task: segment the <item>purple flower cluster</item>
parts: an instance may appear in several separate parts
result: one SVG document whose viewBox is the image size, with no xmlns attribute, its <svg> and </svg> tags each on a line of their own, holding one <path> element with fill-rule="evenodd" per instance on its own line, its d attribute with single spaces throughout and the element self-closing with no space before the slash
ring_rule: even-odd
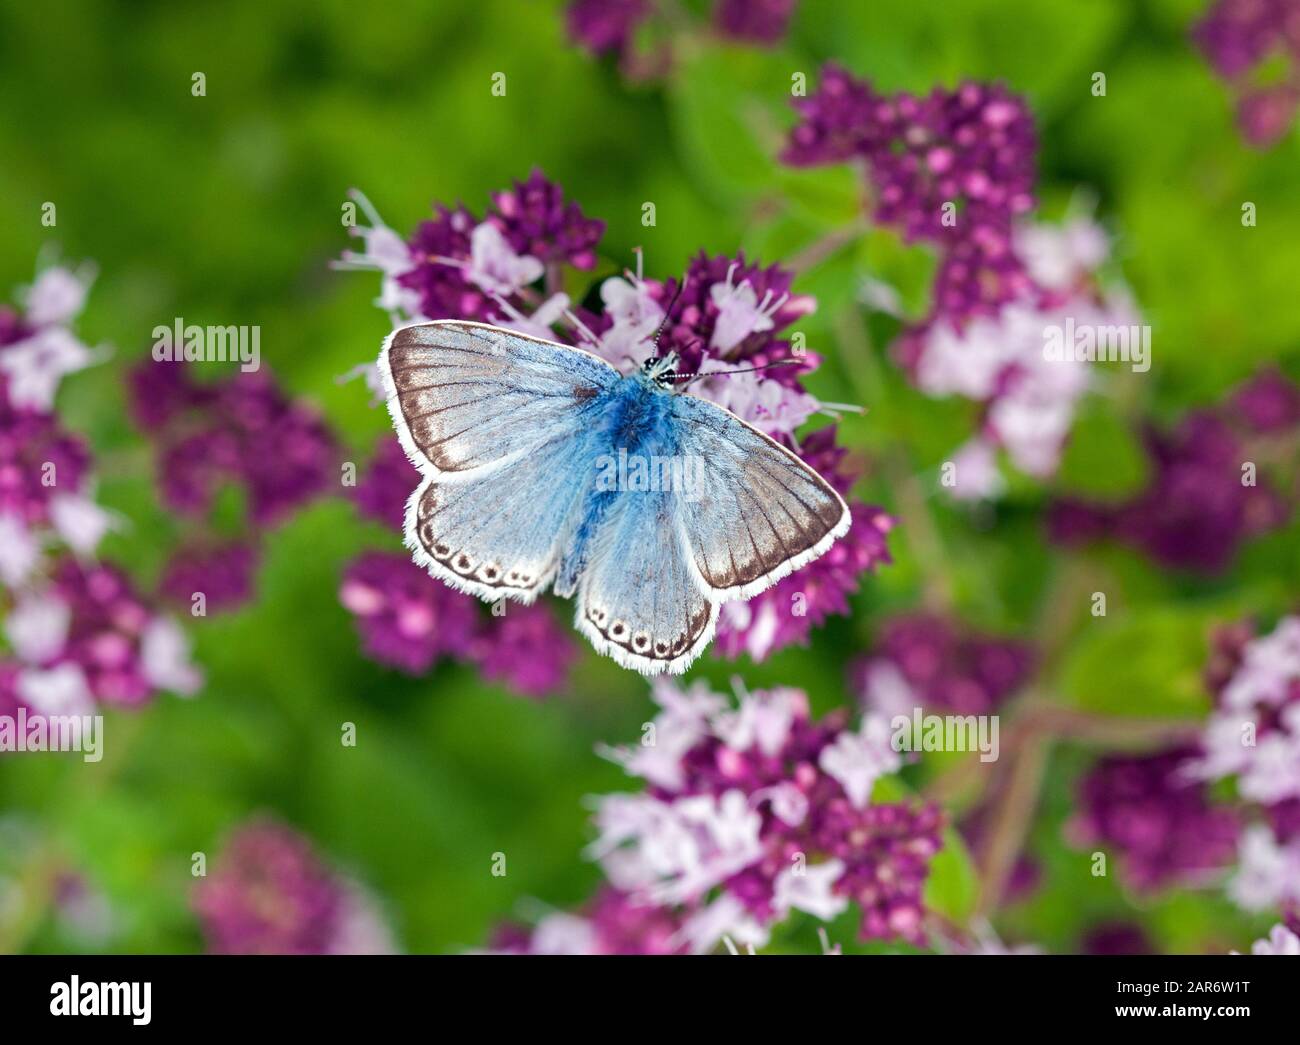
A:
<svg viewBox="0 0 1300 1045">
<path fill-rule="evenodd" d="M 1292 913 L 1300 912 L 1300 616 L 1284 617 L 1269 634 L 1254 636 L 1246 625 L 1230 625 L 1216 634 L 1207 677 L 1216 705 L 1202 736 L 1202 754 L 1190 764 L 1191 776 L 1212 781 L 1234 778 L 1237 796 L 1263 813 L 1265 822 L 1251 824 L 1241 841 L 1238 872 L 1229 886 L 1230 895 L 1246 910 L 1280 909 Z"/>
<path fill-rule="evenodd" d="M 575 202 L 568 200 L 560 187 L 546 178 L 540 170 L 534 169 L 527 180 L 492 194 L 493 206 L 485 220 L 499 229 L 516 256 L 537 258 L 543 265 L 567 264 L 583 270 L 590 270 L 596 263 L 595 248 L 604 234 L 605 222 L 587 218 Z"/>
<path fill-rule="evenodd" d="M 211 954 L 381 954 L 395 951 L 390 932 L 366 892 L 325 865 L 306 838 L 285 825 L 270 820 L 254 820 L 236 829 L 209 875 L 196 888 L 192 900 Z"/>
<path fill-rule="evenodd" d="M 92 353 L 77 342 L 65 325 L 81 310 L 90 280 L 89 275 L 55 267 L 43 273 L 25 296 L 23 313 L 0 311 L 0 580 L 5 584 L 3 632 L 8 647 L 0 661 L 0 699 L 11 712 L 21 706 L 33 714 L 48 716 L 90 713 L 98 703 L 137 708 L 163 689 L 188 695 L 198 688 L 201 678 L 189 659 L 188 641 L 178 625 L 138 593 L 122 571 L 106 563 L 93 564 L 93 554 L 114 520 L 92 497 L 91 457 L 84 441 L 64 431 L 52 405 L 61 378 L 93 361 Z"/>
<path fill-rule="evenodd" d="M 90 465 L 90 453 L 81 439 L 64 431 L 54 414 L 14 405 L 6 395 L 0 398 L 0 515 L 25 527 L 54 525 L 60 499 L 84 494 Z"/>
<path fill-rule="evenodd" d="M 813 298 L 793 294 L 793 273 L 774 265 L 766 267 L 746 260 L 742 251 L 734 259 L 701 252 L 690 261 L 681 286 L 673 279 L 660 286 L 639 279 L 610 281 L 601 289 L 607 312 L 595 328 L 604 335 L 599 341 L 603 354 L 618 366 L 627 361 L 617 358 L 618 347 L 641 348 L 644 338 L 609 337 L 612 327 L 623 333 L 638 319 L 646 326 L 651 316 L 661 321 L 665 303 L 672 300 L 672 309 L 664 321 L 659 341 L 660 352 L 677 351 L 684 373 L 709 373 L 709 362 L 758 367 L 781 361 L 801 364 L 773 369 L 767 378 L 797 389 L 797 374 L 815 369 L 818 357 L 794 350 L 789 339 L 782 336 L 786 328 L 817 307 Z"/>
<path fill-rule="evenodd" d="M 485 675 L 527 696 L 542 697 L 561 688 L 577 655 L 575 644 L 546 605 L 504 605 L 501 617 L 481 610 L 478 601 L 431 578 L 403 552 L 364 552 L 347 567 L 338 595 L 342 604 L 354 617 L 367 657 L 411 675 L 422 675 L 445 657 L 475 664 Z"/>
<path fill-rule="evenodd" d="M 790 688 L 740 694 L 737 706 L 700 683 L 685 691 L 661 679 L 653 693 L 662 710 L 641 745 L 605 751 L 647 784 L 643 792 L 610 794 L 599 799 L 595 818 L 599 836 L 590 849 L 615 888 L 642 902 L 671 908 L 683 913 L 682 927 L 674 942 L 697 952 L 713 948 L 724 936 L 742 945 L 763 946 L 771 926 L 797 909 L 829 922 L 854 902 L 859 909 L 861 938 L 925 942 L 923 891 L 932 858 L 941 847 L 942 813 L 933 805 L 908 802 L 876 804 L 870 799 L 875 781 L 901 767 L 901 757 L 891 746 L 887 721 L 867 717 L 854 732 L 841 712 L 814 723 L 804 693 Z"/>
<path fill-rule="evenodd" d="M 1278 142 L 1290 128 L 1300 101 L 1300 2 L 1296 0 L 1217 0 L 1192 31 L 1193 38 L 1217 73 L 1230 83 L 1237 100 L 1237 121 L 1241 133 L 1249 144 L 1262 150 Z M 1271 59 L 1280 59 L 1285 67 L 1283 76 L 1266 80 L 1262 73 Z"/>
<path fill-rule="evenodd" d="M 1241 823 L 1234 808 L 1211 803 L 1203 784 L 1191 778 L 1186 769 L 1197 754 L 1195 746 L 1170 748 L 1150 755 L 1105 757 L 1100 759 L 1080 783 L 1077 812 L 1067 831 L 1078 846 L 1100 845 L 1111 849 L 1118 857 L 1126 881 L 1137 890 L 1150 891 L 1181 882 L 1197 882 L 1226 869 L 1234 860 Z"/>
<path fill-rule="evenodd" d="M 367 657 L 415 676 L 424 673 L 445 656 L 476 664 L 485 676 L 527 696 L 541 697 L 561 689 L 577 656 L 577 647 L 546 606 L 499 603 L 495 614 L 482 609 L 477 599 L 456 591 L 431 577 L 404 553 L 366 552 L 350 563 L 340 589 L 341 602 L 355 617 Z M 359 513 L 401 533 L 405 503 L 420 480 L 395 437 L 384 437 L 377 446 L 371 461 L 350 493 Z"/>
<path fill-rule="evenodd" d="M 5 401 L 18 409 L 45 413 L 52 409 L 56 392 L 63 377 L 82 369 L 94 362 L 94 355 L 71 331 L 69 325 L 82 311 L 93 276 L 93 269 L 87 265 L 75 272 L 60 265 L 44 270 L 22 296 L 22 312 L 0 305 L 0 392 Z"/>
<path fill-rule="evenodd" d="M 594 55 L 617 57 L 625 74 L 636 80 L 664 71 L 669 56 L 666 49 L 659 56 L 638 55 L 634 40 L 642 27 L 649 25 L 662 34 L 670 28 L 648 0 L 570 0 L 565 13 L 568 34 L 574 43 Z M 725 39 L 764 46 L 775 46 L 785 37 L 798 0 L 716 0 L 712 18 L 713 28 Z"/>
<path fill-rule="evenodd" d="M 1146 488 L 1130 501 L 1117 504 L 1097 504 L 1067 498 L 1056 503 L 1048 514 L 1049 533 L 1059 541 L 1071 543 L 1108 538 L 1136 546 L 1158 563 L 1173 568 L 1213 573 L 1229 567 L 1243 541 L 1286 523 L 1299 489 L 1276 488 L 1265 471 L 1269 460 L 1282 460 L 1278 481 L 1295 484 L 1294 468 L 1286 472 L 1287 444 L 1300 434 L 1300 391 L 1279 374 L 1265 371 L 1236 391 L 1222 408 L 1194 411 L 1170 432 L 1150 429 L 1146 436 L 1151 475 Z"/>
<path fill-rule="evenodd" d="M 204 521 L 222 488 L 233 485 L 242 491 L 247 510 L 243 533 L 236 539 L 200 539 L 175 550 L 165 567 L 160 587 L 166 596 L 188 607 L 199 593 L 207 600 L 204 612 L 236 608 L 252 597 L 259 534 L 285 521 L 292 513 L 334 488 L 338 450 L 335 438 L 321 417 L 308 405 L 288 398 L 267 372 L 242 372 L 218 381 L 199 381 L 187 363 L 146 359 L 129 373 L 130 406 L 136 425 L 154 441 L 158 482 L 164 505 L 189 519 Z"/>
<path fill-rule="evenodd" d="M 137 706 L 149 700 L 158 689 L 172 689 L 184 694 L 195 691 L 201 681 L 188 660 L 188 643 L 178 626 L 168 618 L 160 617 L 134 590 L 124 573 L 108 565 L 84 566 L 69 559 L 55 571 L 50 594 L 68 610 L 66 635 L 63 646 L 51 664 L 75 663 L 83 673 L 91 696 L 107 703 Z"/>
<path fill-rule="evenodd" d="M 110 525 L 110 516 L 93 501 L 89 482 L 90 455 L 84 441 L 64 430 L 54 410 L 54 399 L 62 378 L 93 363 L 93 353 L 72 334 L 69 325 L 82 309 L 91 279 L 89 272 L 56 267 L 45 270 L 22 296 L 23 310 L 0 307 L 0 581 L 13 588 L 25 584 L 40 568 L 43 546 L 58 541 L 77 554 L 92 554 Z"/>
<path fill-rule="evenodd" d="M 853 665 L 854 688 L 866 708 L 890 718 L 896 715 L 910 716 L 916 706 L 932 712 L 977 715 L 992 714 L 1028 679 L 1034 662 L 1032 651 L 1022 642 L 967 631 L 934 614 L 919 613 L 893 618 L 884 625 L 870 655 Z"/>
<path fill-rule="evenodd" d="M 340 266 L 378 270 L 384 274 L 379 304 L 399 323 L 454 317 L 508 325 L 525 321 L 524 313 L 536 310 L 542 316 L 526 326 L 531 331 L 547 328 L 561 318 L 569 303 L 567 296 L 556 293 L 543 301 L 538 285 L 555 281 L 542 278 L 566 264 L 582 270 L 593 268 L 605 223 L 586 217 L 576 203 L 567 199 L 559 186 L 535 169 L 526 180 L 494 194 L 492 206 L 481 220 L 462 205 L 452 208 L 438 205 L 433 219 L 422 222 L 406 243 L 383 223 L 363 195 L 352 193 L 372 225 L 349 230 L 363 241 L 364 250 L 344 252 Z"/>
<path fill-rule="evenodd" d="M 374 551 L 362 553 L 346 569 L 339 592 L 340 602 L 354 617 L 362 638 L 363 651 L 373 660 L 416 676 L 425 673 L 442 657 L 458 655 L 466 649 L 477 625 L 478 613 L 472 599 L 434 581 L 405 554 Z"/>
<path fill-rule="evenodd" d="M 333 435 L 316 412 L 303 403 L 289 399 L 266 371 L 239 372 L 219 382 L 196 381 L 187 363 L 146 360 L 130 374 L 131 408 L 136 424 L 156 442 L 160 488 L 166 506 L 192 518 L 206 514 L 223 485 L 234 484 L 243 489 L 252 526 L 269 528 L 334 486 L 337 449 Z"/>
<path fill-rule="evenodd" d="M 627 894 L 605 886 L 583 910 L 575 914 L 560 912 L 548 914 L 531 927 L 514 924 L 504 925 L 494 933 L 489 949 L 496 953 L 548 955 L 663 955 L 684 953 L 680 915 L 663 907 L 638 903 Z"/>
<path fill-rule="evenodd" d="M 502 617 L 489 615 L 480 619 L 479 627 L 465 655 L 470 662 L 476 664 L 485 678 L 502 683 L 511 689 L 526 696 L 539 697 L 560 691 L 567 682 L 579 652 L 569 632 L 559 625 L 549 607 L 545 603 L 529 605 L 501 605 Z"/>
<path fill-rule="evenodd" d="M 189 660 L 188 640 L 174 620 L 160 614 L 136 592 L 122 572 L 106 564 L 87 566 L 67 557 L 54 565 L 48 578 L 17 593 L 3 623 L 13 659 L 3 662 L 11 698 L 27 706 L 31 711 L 47 715 L 86 714 L 97 702 L 135 708 L 149 701 L 162 689 L 188 695 L 199 688 L 202 678 Z"/>
<path fill-rule="evenodd" d="M 1022 295 L 1030 281 L 1012 247 L 1014 220 L 1032 210 L 1037 139 L 1026 104 L 1000 86 L 967 82 L 950 91 L 939 87 L 923 98 L 909 94 L 883 95 L 836 65 L 828 65 L 818 92 L 793 102 L 801 117 L 782 156 L 787 163 L 802 166 L 862 159 L 869 173 L 876 221 L 897 228 L 908 242 L 928 242 L 940 248 L 941 258 L 935 292 L 935 310 L 951 320 L 962 321 L 977 315 L 996 315 L 1002 305 Z"/>
<path fill-rule="evenodd" d="M 1086 359 L 1045 359 L 1044 330 L 1127 326 L 1132 322 L 1130 301 L 1123 291 L 1104 292 L 1093 275 L 1109 253 L 1107 238 L 1092 222 L 1078 217 L 1057 228 L 1027 221 L 1034 204 L 1036 137 L 1027 105 L 1000 86 L 967 82 L 950 91 L 938 87 L 925 97 L 882 94 L 836 65 L 828 65 L 817 93 L 793 101 L 802 121 L 792 130 L 783 159 L 796 167 L 859 160 L 867 173 L 875 221 L 897 229 L 905 241 L 930 244 L 940 255 L 928 316 L 905 328 L 894 352 L 921 391 L 933 396 L 958 395 L 982 404 L 980 431 L 955 454 L 951 496 L 968 501 L 996 496 L 1004 487 L 996 457 L 1001 449 L 1021 471 L 1041 479 L 1055 472 L 1072 423 L 1076 404 L 1091 382 Z"/>
<path fill-rule="evenodd" d="M 254 595 L 254 580 L 259 558 L 257 548 L 241 542 L 220 542 L 181 547 L 170 556 L 159 583 L 159 590 L 162 595 L 178 604 L 190 605 L 196 593 L 204 593 L 205 610 L 217 612 L 238 607 L 249 601 Z"/>
<path fill-rule="evenodd" d="M 1235 776 L 1241 798 L 1269 807 L 1300 800 L 1300 616 L 1284 617 L 1269 635 L 1252 638 L 1238 648 L 1237 663 L 1229 678 L 1215 688 L 1216 710 L 1205 730 L 1205 756 L 1200 769 L 1208 780 Z M 1225 641 L 1236 641 L 1235 629 Z"/>
<path fill-rule="evenodd" d="M 653 353 L 678 352 L 683 372 L 702 375 L 691 391 L 715 402 L 795 451 L 846 495 L 852 483 L 832 426 L 796 438 L 796 431 L 816 413 L 835 414 L 834 404 L 822 404 L 804 389 L 800 375 L 817 368 L 819 357 L 807 351 L 789 327 L 816 307 L 813 299 L 794 293 L 792 272 L 745 258 L 699 254 L 692 258 L 683 279 L 650 280 L 638 269 L 600 281 L 598 312 L 571 305 L 568 295 L 557 291 L 544 298 L 536 285 L 558 265 L 586 268 L 594 264 L 602 223 L 589 219 L 554 185 L 535 171 L 527 181 L 495 194 L 489 215 L 480 222 L 464 207 L 438 209 L 437 219 L 422 224 L 408 244 L 384 224 L 363 196 L 354 194 L 372 225 L 352 230 L 363 240 L 365 251 L 345 253 L 342 266 L 380 270 L 384 277 L 379 303 L 398 324 L 448 316 L 492 322 L 540 337 L 580 345 L 629 373 Z M 787 645 L 802 642 L 828 615 L 845 614 L 862 573 L 890 560 L 885 538 L 895 522 L 879 508 L 855 504 L 851 531 L 826 554 L 746 604 L 727 603 L 719 624 L 718 650 L 731 656 L 746 652 L 758 660 Z M 418 480 L 394 443 L 384 444 L 352 497 L 363 515 L 401 525 L 404 502 Z M 792 364 L 760 372 L 732 373 L 781 361 Z"/>
</svg>

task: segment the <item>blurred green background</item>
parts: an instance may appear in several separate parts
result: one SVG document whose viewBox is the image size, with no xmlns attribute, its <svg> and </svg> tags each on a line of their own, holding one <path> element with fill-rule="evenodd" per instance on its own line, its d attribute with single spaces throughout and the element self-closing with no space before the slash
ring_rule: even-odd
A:
<svg viewBox="0 0 1300 1045">
<path fill-rule="evenodd" d="M 635 85 L 567 43 L 559 2 L 400 3 L 61 3 L 0 5 L 0 288 L 31 281 L 38 252 L 55 242 L 66 260 L 94 259 L 101 273 L 77 328 L 87 342 L 114 345 L 113 360 L 67 381 L 60 411 L 97 451 L 101 501 L 131 520 L 102 550 L 151 582 L 184 526 L 158 506 L 145 445 L 126 419 L 122 371 L 147 352 L 153 326 L 171 322 L 260 324 L 263 358 L 291 391 L 318 402 L 359 463 L 389 426 L 360 385 L 334 379 L 375 354 L 388 322 L 372 304 L 379 278 L 327 268 L 349 242 L 339 220 L 347 189 L 362 188 L 391 226 L 405 233 L 439 200 L 483 211 L 490 193 L 539 166 L 607 228 L 598 277 L 618 271 L 644 246 L 648 275 L 675 276 L 700 248 L 782 261 L 861 216 L 861 186 L 848 167 L 792 172 L 774 161 L 788 125 L 790 76 L 833 58 L 886 89 L 922 91 L 966 78 L 999 79 L 1028 97 L 1041 131 L 1041 213 L 1057 217 L 1079 191 L 1091 194 L 1153 334 L 1152 372 L 1109 370 L 1054 489 L 1116 495 L 1142 481 L 1129 430 L 1138 417 L 1174 418 L 1274 359 L 1298 373 L 1300 225 L 1297 135 L 1262 155 L 1239 143 L 1226 90 L 1186 41 L 1202 0 L 872 0 L 802 0 L 787 42 L 770 52 L 699 38 L 677 41 L 677 64 L 661 82 Z M 208 685 L 195 700 L 164 697 L 139 714 L 110 713 L 106 757 L 94 767 L 63 759 L 0 759 L 0 815 L 25 815 L 109 897 L 116 923 L 109 949 L 188 952 L 202 946 L 188 903 L 191 852 L 216 852 L 227 828 L 254 810 L 274 811 L 310 834 L 329 857 L 378 892 L 407 951 L 472 948 L 529 896 L 560 908 L 580 904 L 600 879 L 579 853 L 589 836 L 582 796 L 628 785 L 592 746 L 633 739 L 653 712 L 643 680 L 584 649 L 571 694 L 540 704 L 517 697 L 453 665 L 414 681 L 366 662 L 336 594 L 342 565 L 362 547 L 398 548 L 398 538 L 335 500 L 317 504 L 268 538 L 254 605 L 192 627 Z M 808 384 L 821 398 L 870 406 L 843 429 L 868 469 L 858 492 L 901 516 L 893 566 L 865 580 L 853 614 L 760 666 L 706 656 L 693 675 L 805 687 L 820 711 L 847 700 L 843 666 L 868 645 L 877 621 L 939 589 L 978 627 L 1041 637 L 1049 614 L 1055 646 L 1039 687 L 1052 698 L 1118 713 L 1196 715 L 1209 703 L 1198 683 L 1206 623 L 1246 611 L 1279 612 L 1300 588 L 1300 544 L 1295 527 L 1253 544 L 1230 574 L 1208 581 L 1171 577 L 1120 550 L 1067 556 L 1047 550 L 1039 522 L 1044 490 L 1026 484 L 995 510 L 971 515 L 932 496 L 937 467 L 971 428 L 972 405 L 929 401 L 905 385 L 853 302 L 868 273 L 900 284 L 914 303 L 928 277 L 929 256 L 877 235 L 850 241 L 796 283 L 820 308 L 800 327 L 827 362 Z M 1013 936 L 1066 950 L 1084 924 L 1131 909 L 1118 885 L 1091 880 L 1085 857 L 1062 846 L 1059 829 L 1082 754 L 1067 748 L 1051 761 L 1048 797 L 1033 839 L 1048 868 L 1045 887 L 1003 923 Z M 1248 944 L 1253 927 L 1209 894 L 1173 893 L 1139 915 L 1172 950 Z M 84 946 L 63 936 L 34 892 L 0 946 L 49 951 Z M 1117 596 L 1104 623 L 1061 591 L 1094 591 L 1102 577 Z M 777 947 L 816 948 L 807 925 L 796 925 Z M 339 746 L 342 722 L 358 724 L 358 746 Z M 57 203 L 58 228 L 40 226 L 43 202 Z M 493 852 L 508 854 L 508 877 L 488 873 Z M 1241 227 L 1242 202 L 1257 204 L 1258 227 Z M 657 204 L 657 227 L 641 226 L 642 202 Z M 1104 99 L 1089 92 L 1095 70 L 1109 79 Z M 489 92 L 496 71 L 508 74 L 505 98 Z M 191 96 L 193 72 L 206 74 L 206 97 Z"/>
</svg>

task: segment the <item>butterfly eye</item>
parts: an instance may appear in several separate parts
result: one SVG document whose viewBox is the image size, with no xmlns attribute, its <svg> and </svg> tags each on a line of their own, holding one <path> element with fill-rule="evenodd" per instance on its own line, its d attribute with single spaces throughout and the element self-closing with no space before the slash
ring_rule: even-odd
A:
<svg viewBox="0 0 1300 1045">
<path fill-rule="evenodd" d="M 649 372 L 657 362 L 657 357 L 649 357 L 643 364 L 643 371 Z"/>
</svg>

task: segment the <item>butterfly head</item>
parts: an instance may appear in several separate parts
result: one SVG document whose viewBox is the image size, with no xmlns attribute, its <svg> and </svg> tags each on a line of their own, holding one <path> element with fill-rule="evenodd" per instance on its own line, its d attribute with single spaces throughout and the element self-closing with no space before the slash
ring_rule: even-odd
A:
<svg viewBox="0 0 1300 1045">
<path fill-rule="evenodd" d="M 677 377 L 676 368 L 680 361 L 679 357 L 676 352 L 670 351 L 667 355 L 660 357 L 651 357 L 642 364 L 642 374 L 649 380 L 663 388 L 672 388 Z"/>
</svg>

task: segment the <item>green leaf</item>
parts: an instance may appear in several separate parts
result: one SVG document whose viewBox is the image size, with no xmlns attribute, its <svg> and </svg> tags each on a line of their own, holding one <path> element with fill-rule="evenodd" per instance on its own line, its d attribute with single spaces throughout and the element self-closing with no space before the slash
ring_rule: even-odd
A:
<svg viewBox="0 0 1300 1045">
<path fill-rule="evenodd" d="M 859 173 L 850 165 L 833 165 L 814 169 L 782 169 L 777 176 L 777 183 L 788 201 L 815 221 L 832 228 L 850 224 L 863 217 L 864 203 L 864 190 Z"/>
<path fill-rule="evenodd" d="M 1063 491 L 1092 498 L 1118 500 L 1142 490 L 1147 478 L 1146 456 L 1130 427 L 1114 412 L 1113 403 L 1099 397 L 1086 399 L 1075 421 L 1063 455 L 1058 481 Z"/>
<path fill-rule="evenodd" d="M 712 51 L 685 56 L 679 64 L 670 94 L 672 113 L 686 164 L 718 194 L 726 198 L 747 197 L 771 188 L 776 174 L 775 154 L 780 141 L 774 126 L 771 143 L 760 142 L 759 127 L 770 116 L 750 88 L 760 77 L 761 68 L 750 54 Z"/>
<path fill-rule="evenodd" d="M 924 891 L 925 907 L 942 915 L 949 920 L 960 925 L 967 922 L 974 910 L 978 892 L 978 878 L 971 856 L 960 836 L 954 829 L 948 827 L 943 836 L 943 849 L 933 858 Z"/>
<path fill-rule="evenodd" d="M 894 290 L 898 294 L 904 315 L 919 319 L 928 310 L 937 262 L 936 253 L 931 249 L 921 245 L 905 245 L 893 230 L 877 228 L 861 240 L 861 252 L 864 266 L 872 278 Z"/>
<path fill-rule="evenodd" d="M 1069 701 L 1081 707 L 1109 714 L 1140 716 L 1199 717 L 1208 710 L 1209 698 L 1202 682 L 1202 670 L 1207 658 L 1207 636 L 1213 619 L 1207 612 L 1165 607 L 1150 607 L 1116 619 L 1090 617 L 1084 632 L 1077 637 L 1061 668 L 1060 688 Z"/>
</svg>

